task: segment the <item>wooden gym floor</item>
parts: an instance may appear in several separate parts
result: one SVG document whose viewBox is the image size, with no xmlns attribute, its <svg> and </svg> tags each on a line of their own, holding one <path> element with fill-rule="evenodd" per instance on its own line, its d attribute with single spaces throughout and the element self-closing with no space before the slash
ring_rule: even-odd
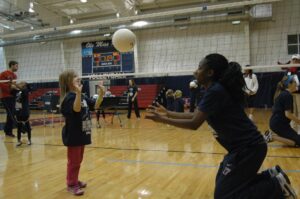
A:
<svg viewBox="0 0 300 199">
<path fill-rule="evenodd" d="M 224 155 L 225 151 L 214 139 L 206 123 L 196 131 L 184 130 L 163 124 L 158 124 L 151 121 L 142 119 L 138 121 L 134 117 L 130 120 L 125 119 L 125 115 L 121 115 L 124 125 L 121 129 L 117 118 L 114 119 L 114 124 L 110 124 L 110 117 L 106 118 L 106 123 L 102 120 L 102 128 L 96 128 L 95 121 L 92 136 L 92 145 L 87 146 L 85 152 L 80 174 L 80 179 L 89 183 L 82 198 L 97 199 L 141 199 L 145 198 L 162 199 L 174 199 L 178 198 L 191 199 L 213 199 L 214 181 L 218 166 Z M 66 147 L 62 146 L 61 135 L 61 123 L 55 123 L 54 125 L 40 126 L 34 126 L 32 133 L 32 147 L 24 144 L 20 147 L 16 147 L 16 138 L 5 137 L 1 132 L 0 151 L 0 198 L 7 199 L 62 199 L 75 198 L 66 191 L 65 179 L 66 173 Z M 269 149 L 267 157 L 263 165 L 263 169 L 279 164 L 289 175 L 296 192 L 300 195 L 300 149 L 284 147 L 281 143 L 274 142 L 269 144 Z M 271 110 L 255 110 L 255 121 L 261 131 L 266 131 Z M 32 118 L 43 118 L 42 114 L 34 113 Z M 4 121 L 5 114 L 1 114 L 1 121 Z M 27 137 L 23 134 L 23 142 L 27 141 Z"/>
</svg>

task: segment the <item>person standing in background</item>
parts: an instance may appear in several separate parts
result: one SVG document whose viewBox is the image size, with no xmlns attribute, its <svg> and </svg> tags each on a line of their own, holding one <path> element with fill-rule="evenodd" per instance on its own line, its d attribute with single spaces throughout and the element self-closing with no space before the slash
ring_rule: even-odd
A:
<svg viewBox="0 0 300 199">
<path fill-rule="evenodd" d="M 31 145 L 31 128 L 29 120 L 30 116 L 29 101 L 29 93 L 31 89 L 29 85 L 25 82 L 20 82 L 19 84 L 20 90 L 16 96 L 16 110 L 17 128 L 17 145 L 15 146 L 21 146 L 22 144 L 21 137 L 21 133 L 27 133 L 28 140 L 27 145 Z"/>
<path fill-rule="evenodd" d="M 180 90 L 176 90 L 174 94 L 175 100 L 174 99 L 174 104 L 175 112 L 184 112 L 184 107 L 185 103 L 183 99 L 182 98 L 182 91 Z"/>
<path fill-rule="evenodd" d="M 189 83 L 190 95 L 190 107 L 189 111 L 192 112 L 194 112 L 195 108 L 199 103 L 204 94 L 205 90 L 204 89 L 200 84 L 199 86 L 197 80 L 194 80 Z"/>
<path fill-rule="evenodd" d="M 128 95 L 128 111 L 127 118 L 130 119 L 131 115 L 132 104 L 133 106 L 134 104 L 134 108 L 135 112 L 137 118 L 140 119 L 140 115 L 138 105 L 137 97 L 138 93 L 138 89 L 133 79 L 131 79 L 129 80 Z"/>
<path fill-rule="evenodd" d="M 246 69 L 244 75 L 245 82 L 246 84 L 246 88 L 245 92 L 247 93 L 247 102 L 246 106 L 248 109 L 248 117 L 253 121 L 254 103 L 256 94 L 259 87 L 258 81 L 256 76 L 253 72 L 252 69 Z M 250 66 L 251 65 L 247 65 L 246 67 Z"/>
<path fill-rule="evenodd" d="M 100 115 L 102 111 L 103 120 L 104 118 L 105 120 L 105 115 L 104 110 L 101 110 L 100 107 L 102 103 L 104 95 L 105 95 L 105 87 L 103 85 L 103 81 L 100 81 L 98 85 L 97 92 L 98 96 L 95 104 L 96 118 L 97 124 L 97 128 L 101 128 L 100 121 Z"/>
<path fill-rule="evenodd" d="M 13 80 L 17 80 L 17 76 L 15 73 L 18 69 L 18 62 L 14 61 L 10 61 L 9 64 L 9 69 L 4 71 L 0 74 L 0 80 L 8 80 L 8 82 L 2 83 L 0 83 L 0 88 L 1 90 L 0 95 L 1 101 L 6 111 L 6 122 L 4 128 L 5 135 L 11 137 L 16 137 L 13 133 L 13 127 L 16 122 L 14 118 L 16 101 L 15 94 L 16 96 L 16 92 L 18 89 L 19 91 L 17 83 Z"/>
<path fill-rule="evenodd" d="M 168 89 L 166 92 L 166 96 L 167 106 L 166 105 L 167 109 L 167 110 L 172 111 L 176 110 L 175 109 L 174 104 L 175 97 L 174 96 L 174 91 L 172 89 Z"/>
</svg>

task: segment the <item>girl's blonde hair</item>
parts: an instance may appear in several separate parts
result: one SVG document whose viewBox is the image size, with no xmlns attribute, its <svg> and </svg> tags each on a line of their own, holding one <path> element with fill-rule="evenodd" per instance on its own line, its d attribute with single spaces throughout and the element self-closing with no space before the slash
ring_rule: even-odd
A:
<svg viewBox="0 0 300 199">
<path fill-rule="evenodd" d="M 78 76 L 78 75 L 74 70 L 70 69 L 64 71 L 59 75 L 59 79 L 60 95 L 60 103 L 62 103 L 67 93 L 70 92 L 70 85 L 72 85 L 73 81 L 74 78 Z"/>
<path fill-rule="evenodd" d="M 174 96 L 175 94 L 175 98 L 179 98 L 182 97 L 182 91 L 180 90 L 176 90 Z"/>
<path fill-rule="evenodd" d="M 166 97 L 174 97 L 174 91 L 172 89 L 168 89 L 166 92 Z"/>
</svg>

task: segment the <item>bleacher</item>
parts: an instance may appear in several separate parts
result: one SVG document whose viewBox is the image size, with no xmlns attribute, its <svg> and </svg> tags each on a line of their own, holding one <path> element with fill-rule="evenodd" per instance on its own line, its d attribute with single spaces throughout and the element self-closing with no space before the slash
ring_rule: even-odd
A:
<svg viewBox="0 0 300 199">
<path fill-rule="evenodd" d="M 152 102 L 155 98 L 157 94 L 159 91 L 160 85 L 156 84 L 148 84 L 146 85 L 138 85 L 139 92 L 138 95 L 138 100 L 139 108 L 147 108 Z M 36 90 L 31 92 L 29 96 L 29 100 L 30 106 L 33 109 L 42 109 L 44 106 L 42 96 L 46 95 L 48 92 L 52 92 L 56 94 L 53 95 L 59 95 L 59 88 L 40 88 Z M 111 86 L 109 90 L 110 90 L 113 95 L 118 96 L 124 96 L 124 93 L 126 93 L 128 88 L 128 86 Z"/>
<path fill-rule="evenodd" d="M 160 85 L 156 84 L 149 84 L 145 85 L 138 85 L 138 90 L 139 88 L 138 95 L 138 102 L 139 108 L 147 108 L 148 106 L 148 105 L 152 104 L 152 102 L 155 98 L 160 89 Z M 119 96 L 123 96 L 124 92 L 126 92 L 128 88 L 128 86 L 111 86 L 109 90 L 110 90 L 113 95 Z"/>
<path fill-rule="evenodd" d="M 29 100 L 30 108 L 33 109 L 43 109 L 44 107 L 44 103 L 42 97 L 43 96 L 50 92 L 54 94 L 55 95 L 59 95 L 59 88 L 40 88 L 36 90 L 30 92 L 29 96 Z"/>
</svg>

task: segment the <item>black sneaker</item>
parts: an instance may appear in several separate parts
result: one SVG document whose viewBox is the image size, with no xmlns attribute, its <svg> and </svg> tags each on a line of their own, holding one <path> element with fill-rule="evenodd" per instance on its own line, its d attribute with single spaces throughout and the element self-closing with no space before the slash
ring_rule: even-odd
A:
<svg viewBox="0 0 300 199">
<path fill-rule="evenodd" d="M 12 133 L 8 133 L 10 134 L 6 134 L 6 136 L 11 137 L 15 138 L 14 137 L 16 136 Z"/>
<path fill-rule="evenodd" d="M 276 177 L 281 187 L 285 197 L 288 198 L 293 199 L 297 199 L 297 196 L 294 190 L 291 185 L 290 181 L 288 177 L 285 173 L 279 173 Z"/>
</svg>

